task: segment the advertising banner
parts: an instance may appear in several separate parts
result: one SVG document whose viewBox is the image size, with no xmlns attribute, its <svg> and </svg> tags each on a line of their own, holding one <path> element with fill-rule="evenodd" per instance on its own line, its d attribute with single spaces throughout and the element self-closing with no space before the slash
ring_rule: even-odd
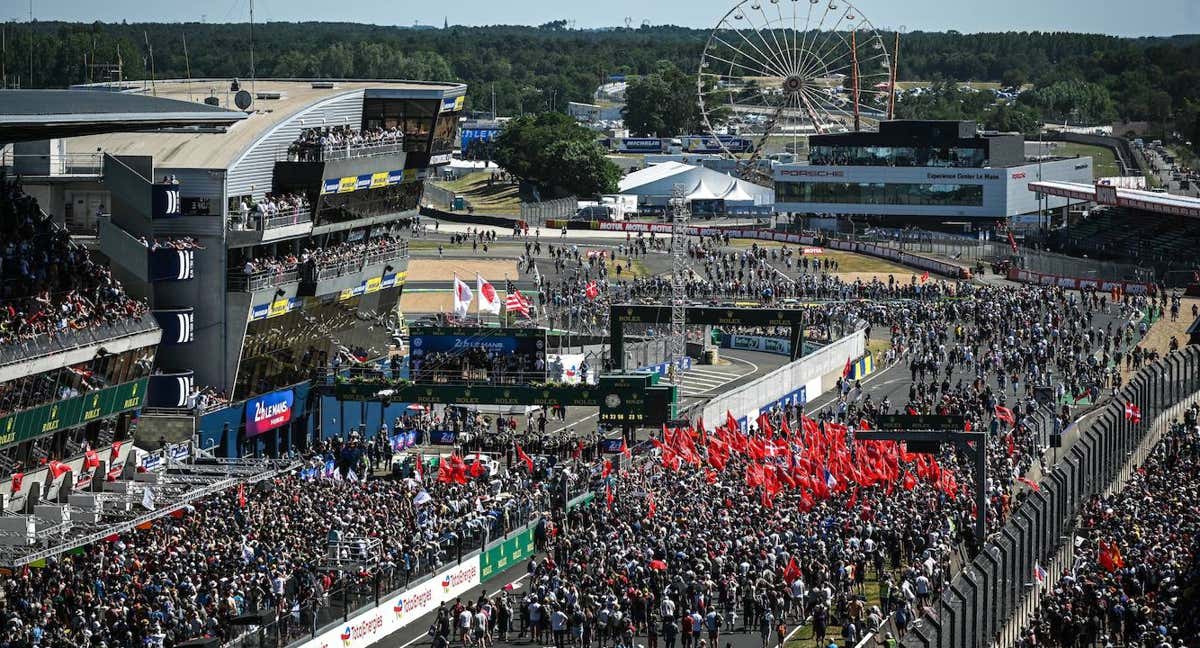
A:
<svg viewBox="0 0 1200 648">
<path fill-rule="evenodd" d="M 287 389 L 257 397 L 246 402 L 246 437 L 252 437 L 276 429 L 290 422 L 294 403 L 294 390 Z"/>
<path fill-rule="evenodd" d="M 363 648 L 372 645 L 437 608 L 443 602 L 450 601 L 480 584 L 478 560 L 468 560 L 461 564 L 450 568 L 414 587 L 388 599 L 381 605 L 353 617 L 345 623 L 323 633 L 314 639 L 301 644 L 300 648 Z"/>
<path fill-rule="evenodd" d="M 485 582 L 494 576 L 502 573 L 513 565 L 520 563 L 534 554 L 535 550 L 533 527 L 529 527 L 519 533 L 482 552 L 479 557 L 479 576 L 480 582 Z"/>
<path fill-rule="evenodd" d="M 0 447 L 81 425 L 122 412 L 143 407 L 148 379 L 143 379 L 110 387 L 72 398 L 57 401 L 0 418 Z"/>
<path fill-rule="evenodd" d="M 791 356 L 791 341 L 787 339 L 759 336 L 735 335 L 728 335 L 729 348 L 735 349 L 756 351 Z"/>
</svg>

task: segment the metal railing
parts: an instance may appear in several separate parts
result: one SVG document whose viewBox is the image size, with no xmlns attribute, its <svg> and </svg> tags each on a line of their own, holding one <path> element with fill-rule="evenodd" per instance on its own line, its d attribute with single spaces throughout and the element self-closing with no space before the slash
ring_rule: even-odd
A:
<svg viewBox="0 0 1200 648">
<path fill-rule="evenodd" d="M 408 256 L 408 246 L 406 241 L 384 249 L 376 249 L 357 257 L 333 263 L 318 264 L 309 280 L 319 282 L 357 273 L 372 265 L 376 265 Z"/>
<path fill-rule="evenodd" d="M 103 153 L 99 152 L 84 153 L 46 154 L 15 154 L 12 148 L 5 148 L 0 153 L 0 166 L 15 171 L 17 167 L 26 164 L 34 164 L 40 166 L 42 162 L 49 165 L 50 175 L 97 175 L 103 172 Z"/>
<path fill-rule="evenodd" d="M 26 341 L 0 346 L 0 368 L 7 365 L 62 353 L 77 349 L 97 346 L 118 339 L 153 331 L 159 328 L 148 312 L 136 318 L 128 318 L 109 323 L 95 325 L 84 329 L 69 329 L 61 331 L 54 335 L 43 334 Z"/>
<path fill-rule="evenodd" d="M 952 580 L 930 614 L 916 620 L 902 644 L 911 648 L 933 646 L 945 647 L 998 646 L 1005 648 L 1015 645 L 1021 630 L 1034 615 L 1039 591 L 1034 578 L 1035 566 L 1060 569 L 1069 562 L 1064 553 L 1070 550 L 1083 507 L 1096 496 L 1120 490 L 1149 455 L 1161 432 L 1200 396 L 1200 346 L 1188 346 L 1142 369 L 1108 402 L 1078 424 L 1073 433 L 1077 440 L 1061 452 L 1040 483 L 1015 509 L 998 533 L 993 534 L 980 553 Z M 1124 416 L 1126 403 L 1138 405 L 1145 422 L 1134 422 Z M 1060 573 L 1051 572 L 1048 579 L 1056 579 Z"/>
<path fill-rule="evenodd" d="M 402 138 L 397 141 L 381 143 L 357 144 L 348 144 L 337 146 L 306 146 L 302 145 L 297 149 L 288 148 L 287 161 L 298 162 L 326 162 L 368 157 L 400 154 L 405 151 L 404 142 Z"/>
<path fill-rule="evenodd" d="M 248 274 L 243 272 L 231 273 L 228 278 L 228 289 L 232 292 L 252 292 L 300 281 L 300 273 L 299 266 L 274 271 L 268 270 Z"/>
</svg>

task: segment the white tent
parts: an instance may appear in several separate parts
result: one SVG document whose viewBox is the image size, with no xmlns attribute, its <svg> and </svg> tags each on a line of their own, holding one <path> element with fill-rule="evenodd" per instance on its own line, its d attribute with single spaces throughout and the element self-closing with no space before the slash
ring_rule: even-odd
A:
<svg viewBox="0 0 1200 648">
<path fill-rule="evenodd" d="M 774 191 L 770 188 L 757 185 L 705 167 L 694 166 L 672 161 L 654 165 L 628 175 L 619 182 L 620 193 L 638 196 L 639 205 L 667 205 L 676 184 L 683 186 L 687 201 L 712 201 L 725 200 L 728 204 L 740 206 L 767 205 L 774 203 Z"/>
<path fill-rule="evenodd" d="M 732 205 L 747 206 L 756 204 L 756 198 L 745 190 L 739 181 L 734 180 L 729 187 L 721 197 L 727 206 Z"/>
</svg>

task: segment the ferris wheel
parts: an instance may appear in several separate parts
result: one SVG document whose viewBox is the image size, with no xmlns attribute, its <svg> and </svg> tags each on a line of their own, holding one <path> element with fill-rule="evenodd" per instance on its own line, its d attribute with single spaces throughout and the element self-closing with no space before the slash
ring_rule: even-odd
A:
<svg viewBox="0 0 1200 648">
<path fill-rule="evenodd" d="M 881 36 L 863 13 L 846 0 L 741 0 L 722 18 L 710 36 L 704 50 L 698 76 L 699 105 L 706 128 L 728 156 L 756 159 L 767 151 L 800 153 L 808 135 L 873 128 L 888 115 L 894 81 L 892 58 Z"/>
</svg>

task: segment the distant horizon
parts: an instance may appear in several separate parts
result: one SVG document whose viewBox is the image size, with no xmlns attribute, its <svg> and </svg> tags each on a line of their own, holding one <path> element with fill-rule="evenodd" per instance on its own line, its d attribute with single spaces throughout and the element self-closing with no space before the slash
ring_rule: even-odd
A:
<svg viewBox="0 0 1200 648">
<path fill-rule="evenodd" d="M 570 8 L 540 0 L 510 0 L 504 4 L 488 0 L 460 0 L 449 7 L 404 7 L 404 19 L 386 23 L 380 18 L 397 15 L 396 6 L 383 0 L 362 0 L 313 6 L 280 0 L 254 0 L 256 23 L 352 23 L 386 27 L 441 27 L 446 19 L 452 26 L 475 27 L 534 26 L 563 19 L 578 30 L 603 30 L 631 26 L 636 29 L 645 21 L 656 27 L 671 26 L 702 30 L 714 28 L 736 3 L 729 0 L 663 0 L 650 4 L 637 0 L 610 0 L 602 5 L 584 2 Z M 883 0 L 839 0 L 844 7 L 855 9 L 881 31 L 957 32 L 968 35 L 989 33 L 1026 32 L 1096 34 L 1128 38 L 1192 36 L 1200 34 L 1200 3 L 1193 0 L 1158 0 L 1153 7 L 1131 8 L 1127 0 L 1091 0 L 1082 12 L 1075 0 L 1010 0 L 1005 4 L 968 2 L 955 5 L 931 0 L 909 0 L 901 5 Z M 196 0 L 156 8 L 155 20 L 148 20 L 142 0 L 109 0 L 100 6 L 73 0 L 32 0 L 34 21 L 76 23 L 247 24 L 250 0 Z M 28 4 L 15 2 L 0 20 L 24 23 L 30 19 Z"/>
<path fill-rule="evenodd" d="M 982 31 L 966 31 L 952 28 L 940 29 L 907 29 L 902 33 L 917 33 L 944 34 L 954 32 L 967 36 L 988 34 L 1023 33 L 1094 35 L 1134 40 L 1139 39 L 1168 39 L 1193 37 L 1200 38 L 1200 27 L 1197 31 L 1165 34 L 1116 34 L 1093 31 L 1079 31 L 1056 29 L 1013 29 Z M 260 20 L 256 17 L 255 26 L 278 24 L 345 24 L 405 30 L 442 30 L 444 26 L 423 23 L 411 24 L 394 24 L 357 21 L 316 19 L 284 19 Z M 249 25 L 248 21 L 202 22 L 195 20 L 118 21 L 88 20 L 74 20 L 47 18 L 42 20 L 35 19 L 35 23 L 91 24 L 96 23 L 104 25 L 185 25 L 228 26 Z M 537 29 L 539 25 L 520 23 L 491 23 L 465 24 L 450 22 L 449 29 L 459 28 L 476 29 L 515 27 Z M 596 32 L 623 30 L 624 25 L 599 25 L 583 27 L 567 28 L 567 31 Z M 662 23 L 647 25 L 648 28 L 677 28 L 703 32 L 713 28 Z M 876 29 L 881 32 L 894 32 L 892 26 L 876 25 Z M 29 20 L 9 21 L 9 24 L 28 24 Z M 630 31 L 638 31 L 639 26 L 633 26 Z"/>
</svg>

